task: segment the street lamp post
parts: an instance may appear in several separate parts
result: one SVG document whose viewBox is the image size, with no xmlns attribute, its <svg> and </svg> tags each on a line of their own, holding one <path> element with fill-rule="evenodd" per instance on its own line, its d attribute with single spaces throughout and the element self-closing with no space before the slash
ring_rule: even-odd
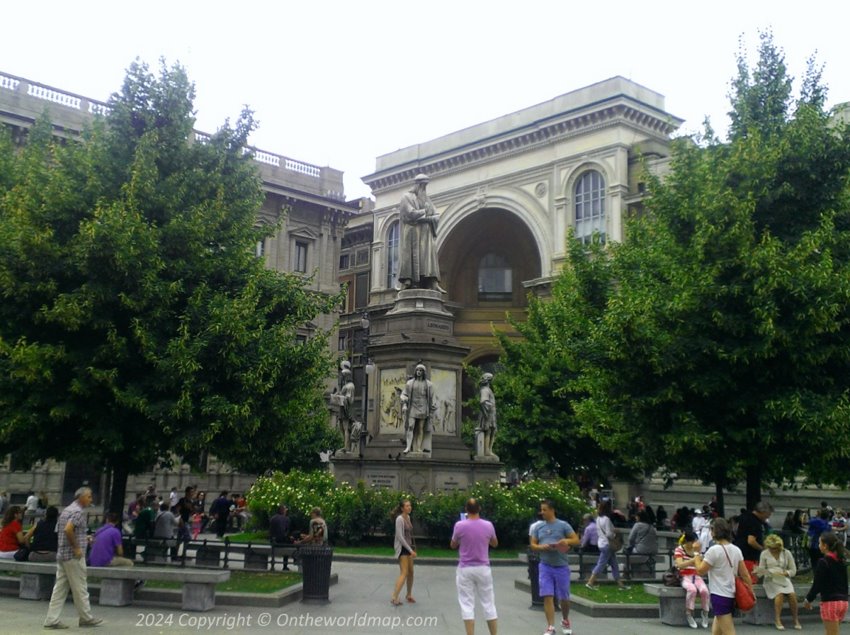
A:
<svg viewBox="0 0 850 635">
<path fill-rule="evenodd" d="M 368 399 L 370 375 L 374 372 L 375 366 L 368 357 L 369 331 L 370 323 L 367 311 L 361 315 L 360 325 L 364 332 L 363 340 L 365 361 L 364 368 L 363 404 L 362 413 L 362 424 L 360 432 L 359 445 L 359 455 L 362 459 L 364 453 L 365 447 L 369 432 L 368 429 L 368 407 L 369 403 Z"/>
</svg>

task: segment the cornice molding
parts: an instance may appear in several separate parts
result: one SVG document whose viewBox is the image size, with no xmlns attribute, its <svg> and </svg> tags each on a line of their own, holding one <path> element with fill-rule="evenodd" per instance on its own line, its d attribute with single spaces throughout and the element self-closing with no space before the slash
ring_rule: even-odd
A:
<svg viewBox="0 0 850 635">
<path fill-rule="evenodd" d="M 433 178 L 448 175 L 481 164 L 498 160 L 542 146 L 619 124 L 624 124 L 638 129 L 652 136 L 664 139 L 677 129 L 681 121 L 671 115 L 666 119 L 623 101 L 594 110 L 581 113 L 543 125 L 538 124 L 504 134 L 499 139 L 479 144 L 451 153 L 446 153 L 396 167 L 363 178 L 364 182 L 376 193 L 411 182 L 416 174 L 424 172 Z"/>
</svg>

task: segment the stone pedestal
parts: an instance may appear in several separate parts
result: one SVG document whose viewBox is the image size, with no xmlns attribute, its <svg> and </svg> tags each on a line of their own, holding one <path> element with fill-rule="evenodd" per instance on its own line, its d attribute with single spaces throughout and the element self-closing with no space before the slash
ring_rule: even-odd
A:
<svg viewBox="0 0 850 635">
<path fill-rule="evenodd" d="M 502 467 L 500 463 L 481 463 L 473 461 L 442 461 L 438 459 L 429 459 L 414 456 L 407 458 L 376 460 L 345 459 L 339 460 L 335 458 L 332 466 L 337 481 L 354 484 L 362 480 L 367 486 L 397 490 L 411 493 L 418 496 L 428 492 L 462 490 L 469 489 L 476 481 L 498 481 Z"/>
<path fill-rule="evenodd" d="M 19 596 L 20 599 L 26 599 L 37 600 L 50 599 L 55 582 L 55 574 L 22 573 L 20 577 Z"/>
<path fill-rule="evenodd" d="M 125 606 L 132 603 L 135 584 L 135 581 L 130 579 L 115 579 L 105 578 L 101 580 L 100 587 L 99 604 L 106 606 Z"/>
<path fill-rule="evenodd" d="M 465 489 L 477 481 L 499 479 L 502 465 L 495 456 L 477 459 L 475 450 L 465 445 L 461 438 L 461 397 L 462 363 L 470 350 L 456 340 L 453 333 L 454 317 L 445 307 L 442 294 L 434 290 L 408 289 L 400 291 L 392 308 L 383 315 L 371 314 L 369 357 L 377 369 L 369 378 L 369 399 L 366 427 L 371 438 L 362 455 L 337 452 L 331 461 L 331 468 L 338 482 L 355 483 L 360 480 L 371 486 L 395 489 L 420 494 L 430 491 Z M 421 362 L 426 366 L 426 377 L 432 384 L 438 407 L 432 419 L 431 453 L 404 453 L 406 440 L 400 397 L 407 380 L 413 376 L 415 366 Z"/>
<path fill-rule="evenodd" d="M 184 582 L 182 592 L 182 609 L 190 611 L 208 611 L 215 608 L 215 584 Z"/>
</svg>

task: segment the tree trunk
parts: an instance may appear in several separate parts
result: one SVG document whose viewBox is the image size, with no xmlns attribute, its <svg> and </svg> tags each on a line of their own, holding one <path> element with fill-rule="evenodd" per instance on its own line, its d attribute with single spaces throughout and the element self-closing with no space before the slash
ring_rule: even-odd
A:
<svg viewBox="0 0 850 635">
<path fill-rule="evenodd" d="M 761 466 L 757 464 L 747 466 L 746 471 L 746 509 L 750 510 L 754 509 L 756 503 L 761 500 Z"/>
<path fill-rule="evenodd" d="M 715 479 L 715 494 L 717 506 L 717 511 L 718 517 L 725 518 L 725 499 L 724 495 L 725 485 L 725 479 L 721 478 Z"/>
<path fill-rule="evenodd" d="M 129 472 L 125 463 L 120 461 L 116 464 L 112 464 L 112 482 L 109 503 L 107 511 L 113 511 L 123 515 L 126 489 Z"/>
</svg>

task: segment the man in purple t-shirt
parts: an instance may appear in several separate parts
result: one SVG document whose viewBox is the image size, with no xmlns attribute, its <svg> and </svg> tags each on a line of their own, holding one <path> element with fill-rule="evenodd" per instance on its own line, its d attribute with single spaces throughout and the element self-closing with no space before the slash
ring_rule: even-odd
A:
<svg viewBox="0 0 850 635">
<path fill-rule="evenodd" d="M 133 566 L 133 561 L 123 556 L 122 534 L 118 527 L 121 519 L 119 514 L 115 512 L 108 512 L 105 524 L 95 533 L 90 554 L 88 560 L 88 564 L 95 567 L 116 566 Z"/>
<path fill-rule="evenodd" d="M 492 576 L 489 559 L 489 547 L 497 547 L 498 541 L 492 523 L 480 518 L 480 505 L 476 499 L 470 497 L 465 505 L 466 519 L 459 521 L 455 524 L 450 545 L 453 549 L 459 549 L 459 561 L 456 573 L 456 582 L 460 607 L 467 635 L 474 635 L 474 614 L 476 596 L 482 605 L 490 634 L 497 635 L 497 619 Z"/>
</svg>

